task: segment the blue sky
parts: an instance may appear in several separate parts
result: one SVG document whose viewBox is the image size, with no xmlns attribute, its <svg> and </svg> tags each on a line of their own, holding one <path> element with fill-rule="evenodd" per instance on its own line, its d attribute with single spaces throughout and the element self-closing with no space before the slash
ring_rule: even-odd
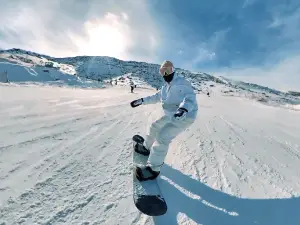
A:
<svg viewBox="0 0 300 225">
<path fill-rule="evenodd" d="M 265 85 L 283 90 L 292 89 L 300 91 L 300 2 L 296 0 L 229 0 L 225 1 L 215 0 L 191 0 L 187 1 L 179 0 L 56 0 L 49 1 L 42 0 L 0 0 L 1 7 L 0 36 L 0 47 L 5 49 L 15 47 L 26 49 L 54 56 L 95 55 L 107 55 L 126 60 L 133 60 L 159 63 L 166 59 L 172 60 L 175 66 L 196 71 L 201 71 Z"/>
</svg>

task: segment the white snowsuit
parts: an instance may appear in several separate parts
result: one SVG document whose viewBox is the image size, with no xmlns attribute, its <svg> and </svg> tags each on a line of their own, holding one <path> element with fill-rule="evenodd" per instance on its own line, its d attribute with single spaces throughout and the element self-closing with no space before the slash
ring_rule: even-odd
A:
<svg viewBox="0 0 300 225">
<path fill-rule="evenodd" d="M 190 83 L 184 77 L 180 77 L 175 74 L 173 79 L 170 84 L 166 83 L 159 92 L 154 95 L 143 98 L 144 101 L 143 104 L 153 104 L 157 103 L 161 101 L 162 105 L 165 115 L 163 116 L 152 124 L 145 138 L 145 147 L 150 150 L 150 154 L 148 159 L 148 163 L 153 170 L 159 171 L 164 162 L 165 158 L 167 154 L 169 145 L 173 139 L 193 123 L 197 115 L 198 107 L 196 99 L 196 95 Z M 177 109 L 182 107 L 188 110 L 186 117 L 183 121 L 179 121 L 174 119 L 174 114 L 176 113 Z"/>
</svg>

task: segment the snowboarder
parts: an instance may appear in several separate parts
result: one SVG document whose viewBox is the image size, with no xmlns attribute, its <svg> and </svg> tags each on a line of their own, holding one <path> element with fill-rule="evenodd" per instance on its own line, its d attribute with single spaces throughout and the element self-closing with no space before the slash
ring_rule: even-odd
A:
<svg viewBox="0 0 300 225">
<path fill-rule="evenodd" d="M 168 151 L 169 145 L 173 139 L 191 125 L 195 121 L 198 111 L 198 107 L 196 99 L 196 95 L 190 83 L 184 78 L 176 75 L 172 62 L 168 61 L 164 61 L 161 66 L 159 71 L 166 83 L 156 94 L 135 100 L 130 103 L 132 108 L 142 105 L 153 104 L 161 102 L 165 115 L 153 122 L 145 138 L 145 144 L 142 148 L 144 153 L 149 155 L 147 164 L 143 167 L 137 167 L 135 172 L 136 176 L 139 181 L 152 180 L 156 178 L 160 173 L 160 169 L 163 164 Z"/>
</svg>

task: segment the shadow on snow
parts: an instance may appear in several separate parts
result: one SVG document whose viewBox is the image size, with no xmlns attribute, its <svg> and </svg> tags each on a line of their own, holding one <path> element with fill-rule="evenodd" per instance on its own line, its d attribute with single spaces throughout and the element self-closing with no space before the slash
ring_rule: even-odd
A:
<svg viewBox="0 0 300 225">
<path fill-rule="evenodd" d="M 196 180 L 165 164 L 162 170 L 162 175 L 158 182 L 168 204 L 168 212 L 163 216 L 153 218 L 156 225 L 169 225 L 178 224 L 177 217 L 179 213 L 183 213 L 190 219 L 197 223 L 205 225 L 245 225 L 249 224 L 272 225 L 295 225 L 299 223 L 300 219 L 299 207 L 300 205 L 300 198 L 276 199 L 255 199 L 239 198 L 214 189 Z"/>
</svg>

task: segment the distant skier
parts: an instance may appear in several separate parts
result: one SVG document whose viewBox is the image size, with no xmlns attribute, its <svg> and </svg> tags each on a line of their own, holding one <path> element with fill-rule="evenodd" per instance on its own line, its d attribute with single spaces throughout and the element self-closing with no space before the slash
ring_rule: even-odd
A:
<svg viewBox="0 0 300 225">
<path fill-rule="evenodd" d="M 153 122 L 145 138 L 145 145 L 141 150 L 147 154 L 150 152 L 147 165 L 143 167 L 138 167 L 136 170 L 137 179 L 141 181 L 155 179 L 160 173 L 160 169 L 163 164 L 168 151 L 169 145 L 173 139 L 191 125 L 195 121 L 198 111 L 198 107 L 196 99 L 196 95 L 190 83 L 184 77 L 180 77 L 175 74 L 174 68 L 172 62 L 166 61 L 161 64 L 160 73 L 163 77 L 166 83 L 156 94 L 150 96 L 135 100 L 130 103 L 133 108 L 142 105 L 153 104 L 161 102 L 165 115 Z"/>
<path fill-rule="evenodd" d="M 133 93 L 133 91 L 136 86 L 133 82 L 134 81 L 130 81 L 131 93 Z"/>
</svg>

